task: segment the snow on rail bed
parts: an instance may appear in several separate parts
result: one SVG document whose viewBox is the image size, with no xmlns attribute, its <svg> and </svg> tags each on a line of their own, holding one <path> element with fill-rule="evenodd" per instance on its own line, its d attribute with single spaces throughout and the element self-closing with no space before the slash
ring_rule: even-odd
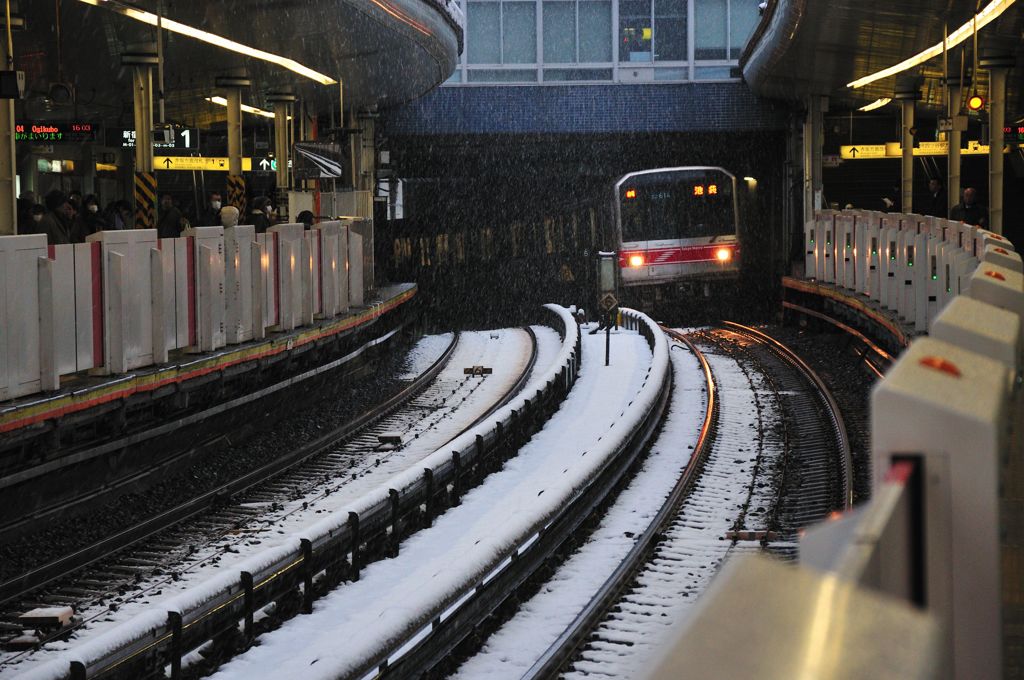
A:
<svg viewBox="0 0 1024 680">
<path fill-rule="evenodd" d="M 667 347 L 660 333 L 654 361 L 646 341 L 637 332 L 621 330 L 612 334 L 612 361 L 610 367 L 603 366 L 605 335 L 583 336 L 583 361 L 577 384 L 551 420 L 503 469 L 466 494 L 461 504 L 437 519 L 433 527 L 417 533 L 402 544 L 399 558 L 370 564 L 362 572 L 360 581 L 346 585 L 318 601 L 312 615 L 293 618 L 280 629 L 261 637 L 258 645 L 224 666 L 214 678 L 333 678 L 353 674 L 384 651 L 400 644 L 414 626 L 427 622 L 440 603 L 451 603 L 470 585 L 478 581 L 547 518 L 553 516 L 615 450 L 656 397 L 668 368 Z"/>
<path fill-rule="evenodd" d="M 423 467 L 435 467 L 449 460 L 450 451 L 463 449 L 473 444 L 477 435 L 493 430 L 497 422 L 508 423 L 514 410 L 522 410 L 527 399 L 533 399 L 547 383 L 558 379 L 574 352 L 579 332 L 576 322 L 567 310 L 557 305 L 544 305 L 559 318 L 555 323 L 565 329 L 565 336 L 557 353 L 550 352 L 550 334 L 542 345 L 546 357 L 550 362 L 542 373 L 537 372 L 541 357 L 535 366 L 534 375 L 525 389 L 510 402 L 479 424 L 420 461 L 414 468 L 398 474 L 336 511 L 321 517 L 318 521 L 282 538 L 278 544 L 268 547 L 233 564 L 230 569 L 219 568 L 204 581 L 187 590 L 150 605 L 128 620 L 115 623 L 110 629 L 91 636 L 86 640 L 28 668 L 32 661 L 3 669 L 0 675 L 12 671 L 27 680 L 57 680 L 67 677 L 70 663 L 76 660 L 88 665 L 113 651 L 151 637 L 166 624 L 168 611 L 187 612 L 237 587 L 239 572 L 259 573 L 300 553 L 301 539 L 308 539 L 314 542 L 346 525 L 350 512 L 362 513 L 387 499 L 391 488 L 402 488 L 419 478 Z"/>
<path fill-rule="evenodd" d="M 683 349 L 670 352 L 674 376 L 673 393 L 665 424 L 639 472 L 618 497 L 587 542 L 563 564 L 537 594 L 522 604 L 518 612 L 487 640 L 480 652 L 466 661 L 452 677 L 458 680 L 507 678 L 518 680 L 571 623 L 633 547 L 635 541 L 649 526 L 688 463 L 698 438 L 706 410 L 707 396 L 704 374 L 696 357 L 683 345 L 675 345 Z"/>
</svg>

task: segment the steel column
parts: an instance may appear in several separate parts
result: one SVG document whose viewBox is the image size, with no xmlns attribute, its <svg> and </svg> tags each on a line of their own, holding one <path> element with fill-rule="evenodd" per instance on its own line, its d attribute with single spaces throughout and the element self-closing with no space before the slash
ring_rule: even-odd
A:
<svg viewBox="0 0 1024 680">
<path fill-rule="evenodd" d="M 1006 88 L 1008 72 L 1016 63 L 1013 53 L 1002 51 L 993 51 L 983 55 L 979 61 L 980 66 L 989 70 L 989 189 L 988 207 L 989 218 L 988 229 L 998 234 L 1003 234 L 1004 131 L 1006 104 Z"/>
<path fill-rule="evenodd" d="M 948 174 L 947 187 L 947 218 L 951 213 L 953 208 L 959 203 L 961 190 L 960 182 L 961 164 L 961 109 L 962 83 L 958 77 L 947 79 L 947 114 L 952 124 L 952 128 L 948 133 L 948 144 L 947 167 Z"/>
<path fill-rule="evenodd" d="M 814 211 L 822 207 L 822 154 L 823 134 L 822 121 L 823 113 L 828 110 L 828 98 L 824 96 L 812 95 L 807 98 L 806 116 L 803 128 L 803 208 L 804 222 L 812 220 L 814 215 Z"/>
</svg>

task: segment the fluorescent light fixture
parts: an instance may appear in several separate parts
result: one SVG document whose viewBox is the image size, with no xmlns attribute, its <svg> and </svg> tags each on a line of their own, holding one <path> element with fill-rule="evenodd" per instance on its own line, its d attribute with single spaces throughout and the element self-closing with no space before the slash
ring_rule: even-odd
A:
<svg viewBox="0 0 1024 680">
<path fill-rule="evenodd" d="M 1015 0 L 992 0 L 971 20 L 966 22 L 946 37 L 946 49 L 952 49 L 969 38 L 975 30 L 979 30 L 1000 16 L 1007 9 L 1014 4 Z M 943 50 L 943 42 L 941 41 L 917 54 L 895 65 L 848 83 L 847 87 L 856 89 L 881 79 L 886 78 L 914 67 L 942 54 Z"/>
<path fill-rule="evenodd" d="M 870 103 L 859 108 L 858 110 L 864 112 L 872 111 L 880 108 L 886 105 L 891 102 L 891 98 L 883 97 L 876 100 Z"/>
<path fill-rule="evenodd" d="M 258 109 L 255 107 L 251 107 L 245 102 L 242 106 L 242 111 L 248 114 L 253 114 L 267 118 L 273 118 L 273 112 L 262 109 Z M 217 96 L 219 97 L 202 97 L 208 101 L 221 105 L 221 107 L 226 107 L 227 103 L 227 99 Z M 290 115 L 287 120 L 293 120 Z"/>
<path fill-rule="evenodd" d="M 328 85 L 336 84 L 336 80 L 303 65 L 291 59 L 257 49 L 173 20 L 162 16 L 160 22 L 162 28 L 194 39 L 250 57 L 278 65 L 321 84 Z M 78 0 L 81 2 L 98 7 L 102 6 L 122 15 L 155 27 L 158 22 L 157 14 L 122 5 L 114 0 Z"/>
</svg>

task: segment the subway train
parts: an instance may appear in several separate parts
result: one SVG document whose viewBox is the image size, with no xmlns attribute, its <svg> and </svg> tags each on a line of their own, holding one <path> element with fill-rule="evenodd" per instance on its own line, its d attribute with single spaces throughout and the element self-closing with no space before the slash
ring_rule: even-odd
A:
<svg viewBox="0 0 1024 680">
<path fill-rule="evenodd" d="M 627 298 L 660 299 L 677 290 L 709 294 L 712 283 L 736 278 L 740 272 L 740 252 L 738 196 L 735 176 L 720 167 L 702 166 L 651 169 L 628 173 L 614 183 L 614 250 L 618 256 L 620 287 Z"/>
<path fill-rule="evenodd" d="M 636 170 L 616 179 L 607 177 L 516 205 L 515 211 L 502 204 L 501 215 L 469 215 L 456 208 L 447 214 L 390 221 L 377 233 L 378 262 L 391 280 L 416 282 L 438 308 L 455 306 L 467 314 L 475 304 L 488 313 L 517 305 L 525 307 L 555 300 L 592 306 L 597 298 L 597 253 L 612 250 L 619 256 L 619 302 L 647 310 L 658 302 L 704 304 L 717 283 L 729 287 L 741 271 L 740 236 L 749 233 L 741 216 L 749 212 L 750 182 L 741 180 L 720 167 L 691 166 Z M 503 291 L 498 297 L 482 294 L 494 290 Z"/>
</svg>

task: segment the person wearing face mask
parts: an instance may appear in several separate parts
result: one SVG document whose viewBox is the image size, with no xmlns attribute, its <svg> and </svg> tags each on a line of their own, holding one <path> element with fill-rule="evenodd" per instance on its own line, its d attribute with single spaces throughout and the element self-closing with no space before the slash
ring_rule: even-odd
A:
<svg viewBox="0 0 1024 680">
<path fill-rule="evenodd" d="M 220 216 L 220 212 L 222 208 L 222 200 L 220 192 L 214 191 L 210 193 L 206 208 L 200 218 L 200 226 L 219 226 L 221 223 Z"/>
<path fill-rule="evenodd" d="M 28 217 L 23 226 L 19 226 L 19 234 L 34 234 L 41 233 L 40 228 L 40 224 L 46 212 L 45 206 L 39 204 L 34 204 L 29 208 Z"/>
<path fill-rule="evenodd" d="M 270 202 L 268 198 L 264 196 L 260 196 L 254 199 L 248 222 L 254 226 L 256 233 L 264 233 L 270 225 L 269 217 L 271 208 Z"/>
<path fill-rule="evenodd" d="M 76 217 L 73 225 L 72 240 L 79 243 L 85 242 L 87 236 L 109 228 L 107 221 L 100 213 L 98 198 L 91 193 L 82 200 L 82 212 Z"/>
</svg>

